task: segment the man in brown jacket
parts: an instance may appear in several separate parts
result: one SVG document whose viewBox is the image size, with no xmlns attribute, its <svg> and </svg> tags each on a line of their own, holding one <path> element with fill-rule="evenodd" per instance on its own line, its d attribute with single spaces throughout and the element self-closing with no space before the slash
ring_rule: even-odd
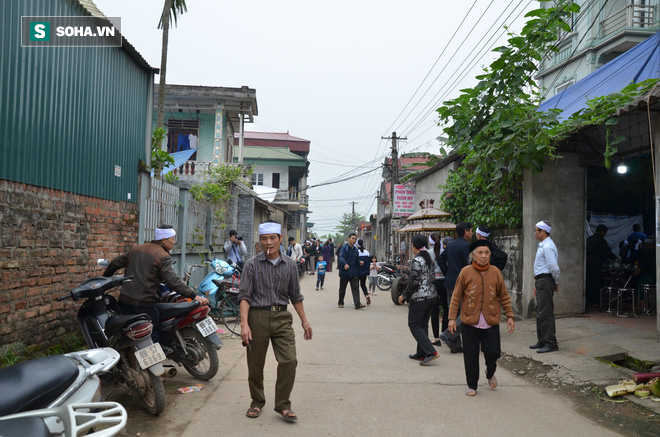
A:
<svg viewBox="0 0 660 437">
<path fill-rule="evenodd" d="M 483 350 L 486 363 L 486 377 L 491 388 L 495 388 L 498 384 L 495 377 L 496 363 L 501 354 L 499 323 L 503 307 L 507 318 L 508 333 L 513 333 L 515 327 L 513 311 L 510 298 L 499 269 L 490 265 L 491 251 L 487 240 L 477 240 L 470 245 L 470 252 L 473 258 L 472 264 L 463 268 L 458 276 L 450 304 L 448 330 L 453 333 L 456 328 L 456 320 L 460 304 L 461 306 L 464 364 L 468 388 L 466 395 L 475 396 L 477 391 L 479 376 L 479 349 Z"/>
<path fill-rule="evenodd" d="M 174 246 L 176 232 L 168 225 L 161 225 L 155 231 L 155 238 L 151 242 L 135 246 L 129 252 L 114 259 L 104 271 L 103 276 L 110 277 L 118 270 L 125 267 L 125 274 L 134 276 L 132 280 L 125 282 L 122 286 L 119 298 L 120 309 L 124 315 L 139 314 L 149 314 L 153 325 L 152 338 L 154 342 L 158 342 L 160 331 L 159 313 L 155 305 L 160 302 L 159 285 L 163 281 L 169 288 L 185 297 L 198 301 L 203 305 L 208 304 L 208 299 L 198 295 L 193 288 L 185 284 L 174 271 L 170 252 Z"/>
</svg>

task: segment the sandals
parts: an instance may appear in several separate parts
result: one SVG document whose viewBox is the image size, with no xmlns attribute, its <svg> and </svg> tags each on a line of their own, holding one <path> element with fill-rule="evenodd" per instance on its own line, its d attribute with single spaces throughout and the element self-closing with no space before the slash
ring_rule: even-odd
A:
<svg viewBox="0 0 660 437">
<path fill-rule="evenodd" d="M 292 410 L 279 410 L 275 409 L 274 411 L 281 415 L 281 417 L 285 420 L 291 422 L 293 422 L 297 421 L 298 417 Z"/>
<path fill-rule="evenodd" d="M 476 396 L 477 392 L 477 391 L 472 389 L 468 389 L 465 394 L 468 396 L 472 397 Z"/>
<path fill-rule="evenodd" d="M 366 299 L 367 305 L 370 305 L 371 303 L 370 295 L 369 297 L 367 294 Z"/>
<path fill-rule="evenodd" d="M 338 305 L 338 308 L 344 308 L 344 305 Z"/>
<path fill-rule="evenodd" d="M 249 418 L 256 418 L 260 416 L 261 412 L 261 408 L 257 407 L 251 407 L 247 410 L 246 415 Z"/>
<path fill-rule="evenodd" d="M 489 380 L 488 378 L 488 382 L 491 389 L 495 389 L 498 385 L 498 383 L 497 379 L 494 374 Z"/>
</svg>

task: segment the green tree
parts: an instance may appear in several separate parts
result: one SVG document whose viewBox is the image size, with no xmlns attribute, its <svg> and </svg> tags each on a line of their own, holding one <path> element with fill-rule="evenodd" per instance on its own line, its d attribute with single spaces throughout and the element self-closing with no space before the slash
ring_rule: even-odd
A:
<svg viewBox="0 0 660 437">
<path fill-rule="evenodd" d="M 444 192 L 451 191 L 454 196 L 442 198 L 442 207 L 452 214 L 452 220 L 463 219 L 478 221 L 476 217 L 487 217 L 485 221 L 499 227 L 518 227 L 523 219 L 519 200 L 523 170 L 541 171 L 547 159 L 558 159 L 557 145 L 577 130 L 587 125 L 596 124 L 615 125 L 618 121 L 615 113 L 627 103 L 651 88 L 658 80 L 653 80 L 630 85 L 619 92 L 587 101 L 587 108 L 576 112 L 563 122 L 559 121 L 560 108 L 541 113 L 538 108 L 542 94 L 534 78 L 542 61 L 550 53 L 558 51 L 555 44 L 560 31 L 570 32 L 569 17 L 580 11 L 579 5 L 569 0 L 557 0 L 551 8 L 533 10 L 526 15 L 529 19 L 519 35 L 509 34 L 508 45 L 494 49 L 501 55 L 478 77 L 479 83 L 474 87 L 462 90 L 460 96 L 444 103 L 437 111 L 447 137 L 447 143 L 455 153 L 462 155 L 465 169 L 451 174 L 446 185 L 440 187 Z M 608 133 L 604 162 L 608 167 L 610 158 L 616 151 L 615 145 L 625 139 Z"/>
<path fill-rule="evenodd" d="M 339 240 L 343 241 L 347 238 L 350 233 L 356 232 L 358 226 L 361 222 L 365 221 L 365 216 L 358 213 L 344 213 L 339 225 L 335 227 L 336 235 L 340 236 Z"/>
<path fill-rule="evenodd" d="M 162 29 L 161 62 L 159 76 L 159 95 L 157 113 L 156 128 L 162 128 L 164 125 L 164 106 L 166 78 L 167 57 L 169 38 L 169 30 L 173 19 L 175 27 L 178 15 L 187 12 L 187 6 L 185 0 L 165 0 L 159 23 L 158 28 Z"/>
</svg>

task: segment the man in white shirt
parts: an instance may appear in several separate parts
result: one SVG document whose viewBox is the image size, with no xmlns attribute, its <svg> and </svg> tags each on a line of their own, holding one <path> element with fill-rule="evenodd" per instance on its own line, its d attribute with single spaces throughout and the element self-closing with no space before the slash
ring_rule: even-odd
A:
<svg viewBox="0 0 660 437">
<path fill-rule="evenodd" d="M 303 257 L 303 251 L 301 245 L 297 243 L 296 242 L 294 237 L 289 237 L 288 241 L 291 248 L 291 253 L 290 257 L 294 260 L 296 261 Z"/>
<path fill-rule="evenodd" d="M 549 221 L 545 220 L 537 223 L 535 227 L 535 236 L 539 242 L 534 263 L 535 295 L 537 302 L 537 343 L 529 347 L 537 350 L 537 354 L 558 351 L 558 343 L 556 337 L 556 333 L 553 296 L 559 291 L 560 270 L 558 264 L 558 251 L 554 241 L 550 238 L 551 226 Z"/>
</svg>

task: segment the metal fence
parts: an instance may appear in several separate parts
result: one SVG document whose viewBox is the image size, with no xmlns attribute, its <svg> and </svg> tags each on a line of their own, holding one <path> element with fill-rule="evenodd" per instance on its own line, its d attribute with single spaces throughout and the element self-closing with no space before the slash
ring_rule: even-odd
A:
<svg viewBox="0 0 660 437">
<path fill-rule="evenodd" d="M 145 237 L 145 241 L 150 241 L 154 236 L 155 229 L 158 225 L 167 224 L 176 228 L 178 222 L 177 217 L 179 206 L 179 188 L 164 181 L 156 178 L 151 178 L 150 183 L 150 192 L 145 206 L 141 212 L 146 214 Z"/>
</svg>

